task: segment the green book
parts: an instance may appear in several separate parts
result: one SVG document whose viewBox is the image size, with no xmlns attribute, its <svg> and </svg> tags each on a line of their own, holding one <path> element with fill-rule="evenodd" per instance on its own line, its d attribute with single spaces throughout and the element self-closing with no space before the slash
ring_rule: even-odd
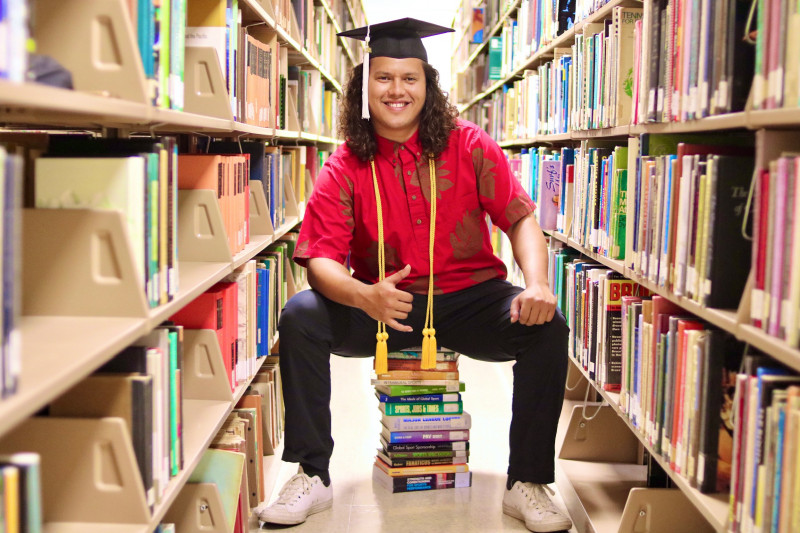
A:
<svg viewBox="0 0 800 533">
<path fill-rule="evenodd" d="M 502 64 L 503 60 L 502 53 L 503 45 L 501 37 L 495 36 L 490 39 L 489 48 L 488 59 L 489 79 L 494 80 L 498 80 L 502 78 Z"/>
<path fill-rule="evenodd" d="M 375 383 L 375 389 L 380 393 L 390 396 L 399 396 L 429 394 L 438 394 L 450 392 L 463 392 L 465 389 L 465 385 L 462 381 L 457 383 L 453 382 L 453 384 L 431 385 L 391 385 Z"/>
<path fill-rule="evenodd" d="M 236 519 L 245 458 L 243 453 L 217 449 L 207 449 L 189 478 L 188 483 L 213 483 L 217 486 L 225 515 L 224 519 L 227 526 L 227 531 L 233 531 Z"/>
<path fill-rule="evenodd" d="M 463 411 L 463 404 L 460 400 L 456 402 L 431 402 L 409 403 L 389 403 L 379 402 L 379 409 L 384 413 L 388 415 L 432 414 L 461 414 Z"/>
</svg>

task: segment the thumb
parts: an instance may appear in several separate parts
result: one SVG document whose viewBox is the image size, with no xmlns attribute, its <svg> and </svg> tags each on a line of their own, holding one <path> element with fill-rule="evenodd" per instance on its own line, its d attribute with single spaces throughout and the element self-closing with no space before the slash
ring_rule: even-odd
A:
<svg viewBox="0 0 800 533">
<path fill-rule="evenodd" d="M 510 307 L 510 322 L 513 323 L 517 322 L 519 319 L 520 307 L 521 307 L 519 295 L 512 300 Z"/>
<path fill-rule="evenodd" d="M 411 267 L 407 264 L 403 269 L 396 272 L 390 276 L 387 277 L 386 280 L 392 283 L 397 284 L 409 275 L 411 271 Z"/>
</svg>

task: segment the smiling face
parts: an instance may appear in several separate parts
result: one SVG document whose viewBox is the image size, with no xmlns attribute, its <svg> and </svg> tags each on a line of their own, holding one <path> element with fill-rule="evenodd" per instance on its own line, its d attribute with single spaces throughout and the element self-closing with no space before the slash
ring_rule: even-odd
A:
<svg viewBox="0 0 800 533">
<path fill-rule="evenodd" d="M 420 116 L 426 99 L 426 81 L 421 59 L 414 58 L 400 59 L 385 57 L 371 58 L 368 91 L 371 119 L 375 132 L 382 137 L 398 142 L 405 142 L 418 128 Z"/>
</svg>

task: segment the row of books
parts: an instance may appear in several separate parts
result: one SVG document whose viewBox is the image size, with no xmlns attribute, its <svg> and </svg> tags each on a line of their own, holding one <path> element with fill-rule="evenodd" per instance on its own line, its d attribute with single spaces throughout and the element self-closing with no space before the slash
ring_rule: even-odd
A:
<svg viewBox="0 0 800 533">
<path fill-rule="evenodd" d="M 0 509 L 0 529 L 5 532 L 28 533 L 42 533 L 42 501 L 40 472 L 41 464 L 41 459 L 38 454 L 29 452 L 20 452 L 0 456 Z"/>
<path fill-rule="evenodd" d="M 245 24 L 238 0 L 162 0 L 158 3 L 147 0 L 134 0 L 126 3 L 132 20 L 153 105 L 182 111 L 184 102 L 185 47 L 212 47 L 216 52 L 225 81 L 232 111 L 236 120 L 261 126 L 285 129 L 285 119 L 287 92 L 288 47 L 278 45 L 276 30 L 262 25 L 250 26 Z M 310 0 L 278 1 L 274 6 L 267 0 L 264 8 L 275 15 L 280 27 L 286 28 L 309 53 L 319 59 L 329 72 L 345 72 L 345 54 L 333 54 L 337 47 L 333 25 L 322 6 L 314 6 Z M 319 81 L 319 98 L 311 101 L 313 105 L 323 106 L 323 83 Z M 322 111 L 315 116 L 322 121 Z"/>
<path fill-rule="evenodd" d="M 197 329 L 207 329 L 215 332 L 224 364 L 231 391 L 241 384 L 250 381 L 255 373 L 258 358 L 267 356 L 271 353 L 273 342 L 277 334 L 277 324 L 279 313 L 287 299 L 287 276 L 294 276 L 293 272 L 284 270 L 294 241 L 286 240 L 272 245 L 266 250 L 237 269 L 223 281 L 212 287 L 190 302 L 171 317 L 172 321 L 188 328 Z"/>
<path fill-rule="evenodd" d="M 34 160 L 34 206 L 38 208 L 85 208 L 117 210 L 123 214 L 132 248 L 134 263 L 150 306 L 155 307 L 171 300 L 178 290 L 177 232 L 175 223 L 177 212 L 177 190 L 179 181 L 177 143 L 174 137 L 130 139 L 95 138 L 87 136 L 50 136 L 47 152 Z"/>
<path fill-rule="evenodd" d="M 800 343 L 800 318 L 797 313 L 800 308 L 800 217 L 800 192 L 797 187 L 800 182 L 800 157 L 788 154 L 768 163 L 768 168 L 760 169 L 756 176 L 753 197 L 752 238 L 753 287 L 751 293 L 751 322 L 776 338 L 786 339 L 790 346 L 797 347 Z"/>
<path fill-rule="evenodd" d="M 4 398 L 16 392 L 21 371 L 22 360 L 20 335 L 18 328 L 21 313 L 20 272 L 19 264 L 21 260 L 21 220 L 19 208 L 22 204 L 23 186 L 23 156 L 0 144 L 0 204 L 3 214 L 0 218 L 0 266 L 2 274 L 0 281 L 0 398 Z"/>
<path fill-rule="evenodd" d="M 25 80 L 27 67 L 26 54 L 28 37 L 27 12 L 27 0 L 0 0 L 0 79 L 6 79 L 12 81 L 21 82 Z"/>
<path fill-rule="evenodd" d="M 212 482 L 217 484 L 223 503 L 227 523 L 232 526 L 228 531 L 247 533 L 251 510 L 266 499 L 265 479 L 262 456 L 274 454 L 274 445 L 276 412 L 275 405 L 270 398 L 262 394 L 263 388 L 259 385 L 266 385 L 269 371 L 262 370 L 255 376 L 251 385 L 233 409 L 204 454 L 199 467 L 192 472 L 189 482 Z M 233 468 L 216 468 L 234 462 Z"/>
<path fill-rule="evenodd" d="M 710 1 L 678 2 L 664 0 L 640 7 L 614 7 L 608 20 L 583 24 L 570 45 L 554 49 L 554 59 L 522 73 L 524 78 L 534 77 L 533 82 L 507 84 L 503 97 L 482 104 L 502 108 L 493 112 L 502 119 L 499 140 L 650 122 L 684 121 L 722 113 L 742 110 L 752 81 L 752 47 L 732 37 L 742 26 L 747 13 L 741 2 L 730 0 L 719 6 Z M 458 75 L 456 93 L 460 101 L 486 88 L 492 80 L 503 79 L 528 59 L 525 46 L 532 45 L 531 51 L 536 52 L 536 42 L 513 38 L 513 30 L 518 23 L 507 18 L 509 31 L 495 37 L 484 60 L 478 59 L 469 71 Z M 521 7 L 517 21 L 526 21 Z"/>
<path fill-rule="evenodd" d="M 743 39 L 752 2 L 745 0 L 727 0 L 720 2 L 709 0 L 659 0 L 646 4 L 642 20 L 636 22 L 635 35 L 633 93 L 634 109 L 631 123 L 685 121 L 723 113 L 743 110 L 753 81 L 754 48 Z"/>
<path fill-rule="evenodd" d="M 466 487 L 471 486 L 471 473 L 468 468 L 470 415 L 464 410 L 460 392 L 464 390 L 464 384 L 459 382 L 458 354 L 442 348 L 437 351 L 436 366 L 430 370 L 421 370 L 421 348 L 388 353 L 388 373 L 376 375 L 374 382 L 382 426 L 380 438 L 381 446 L 378 450 L 372 475 L 377 483 L 391 492 L 405 492 Z"/>
<path fill-rule="evenodd" d="M 642 277 L 709 307 L 733 308 L 738 305 L 750 267 L 749 261 L 726 262 L 716 251 L 733 246 L 747 246 L 741 231 L 754 164 L 750 138 L 737 136 L 703 137 L 646 134 L 630 138 L 627 147 L 607 141 L 583 141 L 575 151 L 574 181 L 570 184 L 568 175 L 561 175 L 559 195 L 565 205 L 559 228 L 578 243 L 603 256 L 624 260 L 624 264 Z"/>
<path fill-rule="evenodd" d="M 183 425 L 183 362 L 184 330 L 182 325 L 167 324 L 156 328 L 116 355 L 93 374 L 75 385 L 50 403 L 47 412 L 52 417 L 90 418 L 111 417 L 122 418 L 127 426 L 144 487 L 146 501 L 152 509 L 163 497 L 170 479 L 177 475 L 184 465 Z"/>
<path fill-rule="evenodd" d="M 51 136 L 47 153 L 35 160 L 34 206 L 38 208 L 86 208 L 119 210 L 124 215 L 136 267 L 150 306 L 155 307 L 171 300 L 178 291 L 177 233 L 177 189 L 209 189 L 215 191 L 225 227 L 230 254 L 241 252 L 250 240 L 249 217 L 251 179 L 263 187 L 268 202 L 272 226 L 279 227 L 286 222 L 288 205 L 286 187 L 295 190 L 295 200 L 303 204 L 310 193 L 318 171 L 329 152 L 312 146 L 265 146 L 265 142 L 249 141 L 242 142 L 214 141 L 206 149 L 212 153 L 178 154 L 177 142 L 173 137 L 151 138 L 112 139 L 83 136 Z M 17 159 L 4 157 L 9 170 L 13 169 Z M 9 235 L 13 236 L 14 224 L 8 224 Z M 13 201 L 13 190 L 9 189 L 8 201 Z M 11 187 L 15 182 L 9 178 L 5 183 Z"/>
<path fill-rule="evenodd" d="M 768 109 L 800 106 L 800 31 L 800 6 L 793 2 L 769 2 L 762 0 L 757 2 L 753 95 L 753 109 Z"/>
<path fill-rule="evenodd" d="M 796 504 L 800 491 L 800 476 L 797 471 L 800 464 L 800 378 L 761 355 L 746 354 L 738 371 L 730 372 L 727 401 L 730 414 L 729 422 L 733 430 L 730 500 L 728 531 L 771 531 L 781 533 L 796 531 L 800 525 L 800 510 Z"/>
<path fill-rule="evenodd" d="M 187 8 L 188 0 L 162 0 L 155 2 L 148 0 L 131 0 L 125 3 L 131 19 L 148 87 L 148 95 L 153 105 L 164 108 L 183 110 L 184 102 L 184 86 L 185 46 L 193 46 L 192 41 L 187 39 Z"/>
<path fill-rule="evenodd" d="M 652 449 L 677 473 L 702 492 L 729 492 L 733 442 L 736 437 L 730 416 L 734 383 L 731 379 L 739 367 L 745 347 L 726 332 L 718 330 L 692 316 L 662 297 L 649 295 L 642 287 L 601 265 L 579 259 L 572 250 L 551 250 L 551 272 L 557 270 L 554 285 L 558 298 L 570 326 L 570 356 L 605 390 L 619 392 L 619 406 Z"/>
<path fill-rule="evenodd" d="M 559 150 L 543 147 L 522 148 L 519 152 L 506 150 L 509 166 L 537 207 L 534 214 L 541 228 L 549 231 L 559 227 L 559 220 L 564 219 L 561 210 L 566 204 L 561 199 L 564 179 L 568 187 L 573 181 L 575 149 L 568 147 L 564 147 Z"/>
</svg>

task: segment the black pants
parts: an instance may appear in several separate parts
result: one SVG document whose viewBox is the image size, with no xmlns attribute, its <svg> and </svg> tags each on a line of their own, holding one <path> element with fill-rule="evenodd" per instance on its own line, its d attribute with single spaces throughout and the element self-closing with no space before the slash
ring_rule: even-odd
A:
<svg viewBox="0 0 800 533">
<path fill-rule="evenodd" d="M 553 320 L 542 325 L 526 326 L 509 322 L 510 301 L 522 290 L 503 280 L 491 280 L 461 291 L 434 297 L 434 323 L 438 345 L 479 360 L 499 362 L 515 360 L 508 475 L 515 479 L 537 483 L 552 483 L 554 479 L 554 443 L 559 415 L 562 406 L 567 369 L 567 350 L 568 328 L 562 315 L 558 310 Z M 297 462 L 316 472 L 327 472 L 334 444 L 331 434 L 331 389 L 330 354 L 353 357 L 369 357 L 375 354 L 377 323 L 361 310 L 335 303 L 312 289 L 293 296 L 283 309 L 279 323 L 280 347 L 280 365 L 286 411 L 284 461 Z M 404 323 L 412 326 L 414 332 L 404 333 L 389 328 L 388 350 L 393 351 L 420 345 L 427 299 L 425 295 L 414 295 L 413 309 Z"/>
</svg>

